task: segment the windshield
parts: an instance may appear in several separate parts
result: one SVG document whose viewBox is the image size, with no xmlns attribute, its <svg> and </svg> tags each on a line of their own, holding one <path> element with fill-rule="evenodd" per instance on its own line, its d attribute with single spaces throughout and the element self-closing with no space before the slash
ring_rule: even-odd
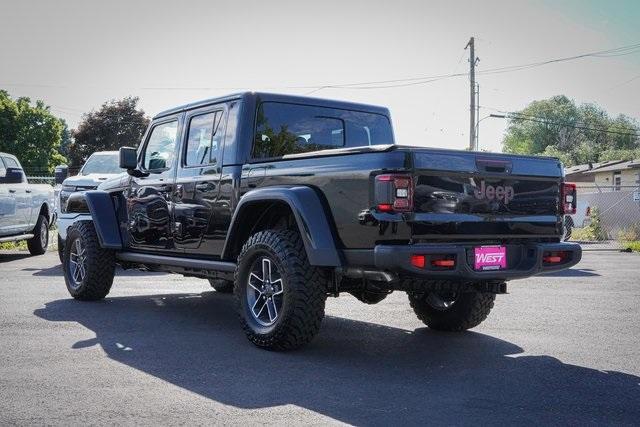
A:
<svg viewBox="0 0 640 427">
<path fill-rule="evenodd" d="M 98 174 L 118 174 L 125 171 L 119 167 L 119 157 L 118 153 L 111 153 L 109 154 L 95 154 L 91 155 L 82 168 L 80 172 L 81 175 Z"/>
</svg>

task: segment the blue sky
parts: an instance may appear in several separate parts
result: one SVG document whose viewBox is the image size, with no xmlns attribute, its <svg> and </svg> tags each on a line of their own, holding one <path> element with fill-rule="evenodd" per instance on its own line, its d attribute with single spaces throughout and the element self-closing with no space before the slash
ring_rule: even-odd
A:
<svg viewBox="0 0 640 427">
<path fill-rule="evenodd" d="M 546 5 L 575 20 L 600 32 L 610 35 L 612 43 L 624 44 L 630 40 L 638 39 L 640 35 L 639 25 L 640 21 L 640 1 L 634 0 L 565 0 L 561 1 L 545 0 Z M 640 55 L 634 55 L 635 62 L 640 62 Z"/>
</svg>

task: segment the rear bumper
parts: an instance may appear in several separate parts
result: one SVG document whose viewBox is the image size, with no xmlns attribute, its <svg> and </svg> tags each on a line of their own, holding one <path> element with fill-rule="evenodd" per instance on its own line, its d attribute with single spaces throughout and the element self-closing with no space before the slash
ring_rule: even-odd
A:
<svg viewBox="0 0 640 427">
<path fill-rule="evenodd" d="M 569 243 L 534 243 L 526 244 L 507 245 L 508 268 L 503 270 L 477 271 L 473 269 L 474 245 L 442 245 L 422 244 L 398 246 L 386 245 L 377 245 L 374 250 L 374 263 L 376 268 L 401 274 L 424 278 L 461 281 L 502 281 L 528 277 L 542 273 L 561 270 L 572 267 L 580 261 L 582 253 L 581 247 L 577 244 Z M 414 267 L 411 263 L 411 255 L 450 255 L 456 258 L 455 267 L 448 269 L 439 269 L 428 265 L 423 268 Z M 558 264 L 548 264 L 543 261 L 543 252 L 567 251 L 569 255 L 566 260 Z"/>
</svg>

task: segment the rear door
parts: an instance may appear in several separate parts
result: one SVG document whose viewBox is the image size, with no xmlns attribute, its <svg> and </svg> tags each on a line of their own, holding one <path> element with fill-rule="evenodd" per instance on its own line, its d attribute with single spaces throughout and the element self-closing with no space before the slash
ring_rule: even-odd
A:
<svg viewBox="0 0 640 427">
<path fill-rule="evenodd" d="M 162 119 L 153 124 L 146 137 L 139 155 L 139 169 L 147 175 L 142 177 L 132 177 L 129 188 L 126 193 L 128 217 L 128 244 L 132 249 L 170 252 L 176 250 L 173 239 L 172 227 L 173 204 L 172 199 L 175 188 L 175 175 L 177 163 L 177 148 L 181 127 L 181 114 Z"/>
<path fill-rule="evenodd" d="M 181 156 L 173 199 L 175 227 L 174 236 L 176 247 L 189 253 L 216 257 L 220 255 L 226 234 L 225 229 L 219 226 L 219 198 L 224 135 L 227 114 L 225 105 L 215 105 L 188 112 L 185 118 L 185 130 L 183 139 Z"/>
</svg>

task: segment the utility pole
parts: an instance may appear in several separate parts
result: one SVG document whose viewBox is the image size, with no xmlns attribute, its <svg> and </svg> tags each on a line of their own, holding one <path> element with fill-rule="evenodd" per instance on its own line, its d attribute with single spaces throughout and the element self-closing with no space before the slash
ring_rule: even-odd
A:
<svg viewBox="0 0 640 427">
<path fill-rule="evenodd" d="M 480 110 L 480 87 L 479 83 L 476 83 L 476 103 L 475 126 L 475 138 L 473 151 L 478 151 L 479 147 L 479 132 Z"/>
<path fill-rule="evenodd" d="M 470 136 L 469 149 L 473 150 L 475 145 L 476 139 L 476 93 L 475 70 L 475 66 L 477 61 L 475 54 L 474 37 L 471 37 L 465 49 L 469 48 L 470 55 L 469 59 L 470 67 L 469 78 L 470 76 Z"/>
</svg>

